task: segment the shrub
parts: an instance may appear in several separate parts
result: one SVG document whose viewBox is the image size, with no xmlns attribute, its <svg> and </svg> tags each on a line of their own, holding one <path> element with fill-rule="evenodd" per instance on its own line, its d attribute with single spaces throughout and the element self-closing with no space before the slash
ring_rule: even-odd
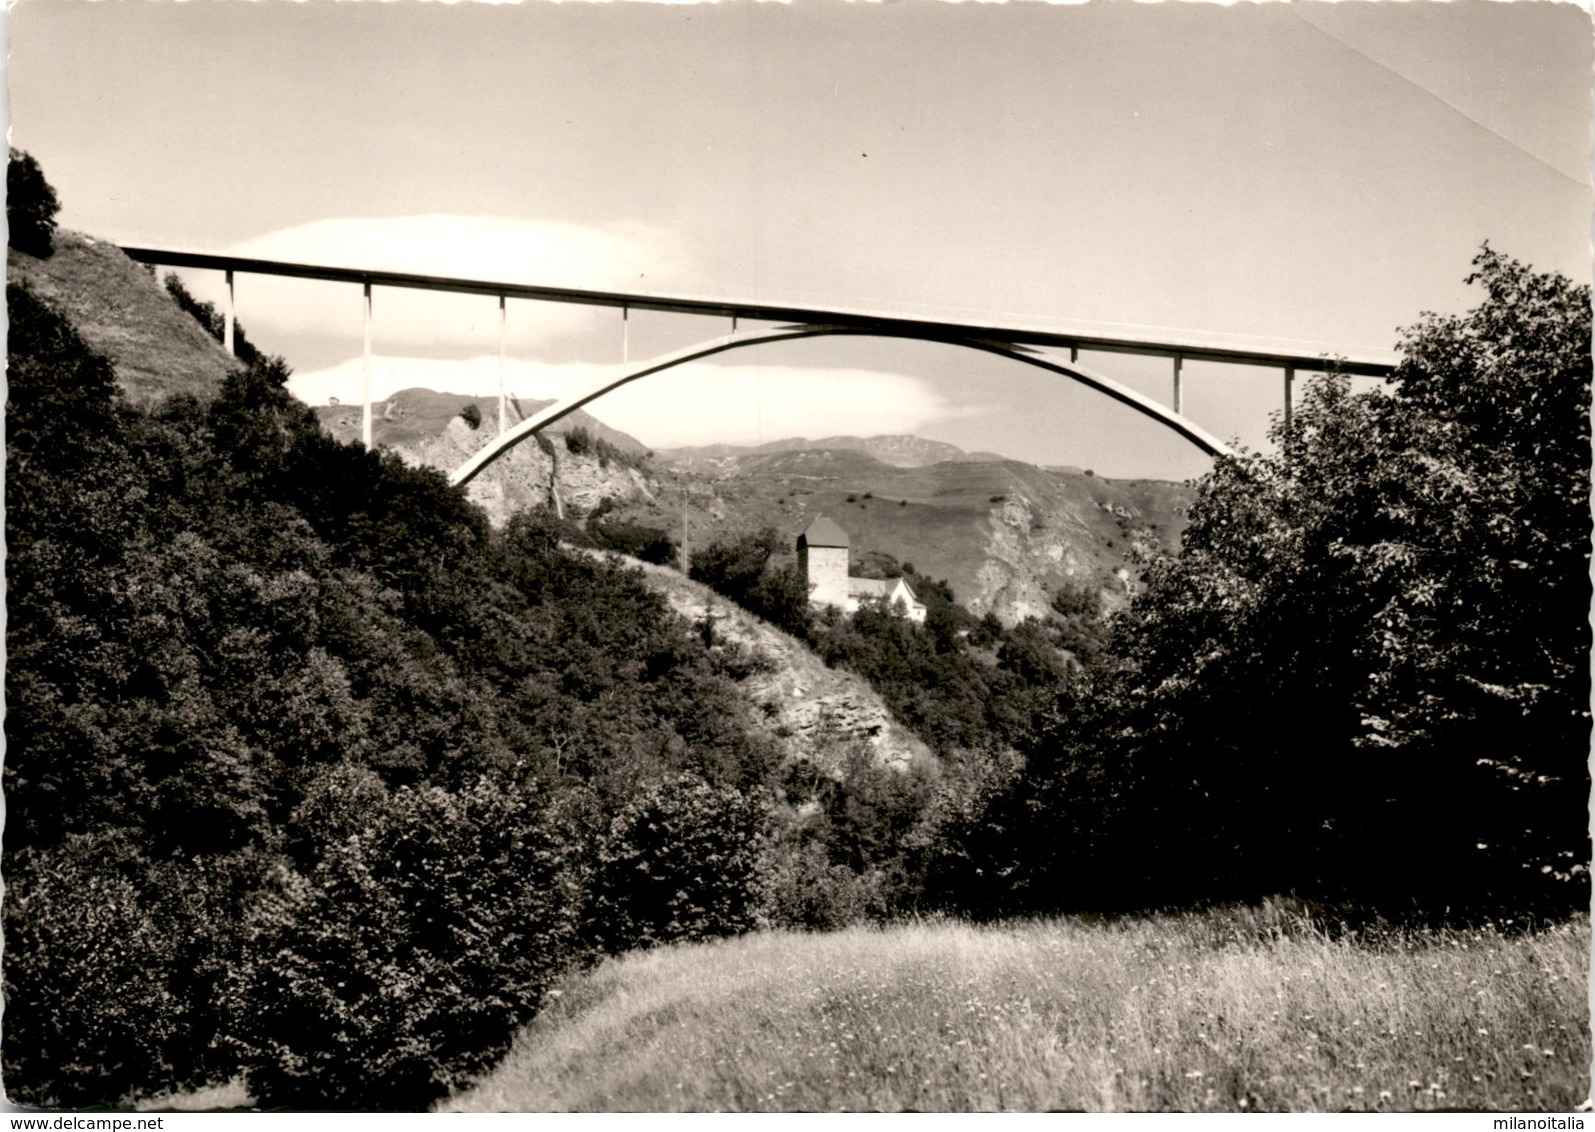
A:
<svg viewBox="0 0 1595 1132">
<path fill-rule="evenodd" d="M 589 454 L 593 451 L 594 443 L 590 431 L 584 426 L 578 426 L 567 431 L 564 435 L 564 441 L 567 451 L 576 456 Z"/>
<path fill-rule="evenodd" d="M 478 430 L 482 423 L 482 417 L 481 408 L 473 402 L 465 405 L 460 411 L 459 415 L 472 430 Z"/>
<path fill-rule="evenodd" d="M 824 846 L 815 841 L 782 848 L 773 854 L 767 871 L 765 916 L 772 926 L 815 931 L 834 931 L 864 920 L 881 911 L 876 875 L 861 876 L 845 866 L 831 863 Z"/>
<path fill-rule="evenodd" d="M 284 870 L 261 900 L 250 935 L 250 963 L 234 984 L 235 1032 L 250 1089 L 258 1102 L 269 1107 L 420 1109 L 485 1068 L 506 1049 L 516 1027 L 530 1018 L 554 978 L 574 957 L 580 913 L 579 850 L 546 804 L 486 778 L 460 792 L 402 789 L 371 805 L 365 829 L 332 845 L 308 876 Z"/>
<path fill-rule="evenodd" d="M 256 879 L 248 857 L 185 861 L 181 867 L 151 867 L 120 834 L 77 835 L 53 851 L 8 859 L 4 975 L 5 1010 L 4 1063 L 7 1094 L 11 1100 L 39 1107 L 83 1107 L 124 1104 L 136 1095 L 195 1086 L 230 1075 L 232 1066 L 212 1040 L 219 1024 L 217 986 L 236 958 L 235 932 L 239 888 Z"/>
<path fill-rule="evenodd" d="M 762 798 L 728 787 L 716 787 L 689 773 L 650 788 L 614 818 L 598 852 L 588 933 L 599 948 L 614 953 L 633 947 L 738 934 L 755 928 L 761 902 L 760 861 L 770 808 Z"/>
<path fill-rule="evenodd" d="M 617 522 L 592 522 L 590 517 L 587 533 L 594 546 L 602 549 L 615 551 L 656 565 L 667 565 L 675 560 L 678 552 L 676 543 L 664 532 L 636 524 Z"/>
<path fill-rule="evenodd" d="M 106 846 L 79 843 L 73 850 L 9 869 L 5 915 L 5 1072 L 9 1099 L 43 1107 L 110 1104 L 136 1089 L 170 1078 L 161 1049 L 182 1022 L 163 995 L 173 942 L 161 932 L 135 884 L 99 858 Z"/>
<path fill-rule="evenodd" d="M 45 178 L 37 161 L 28 153 L 10 147 L 8 162 L 7 189 L 8 246 L 38 258 L 49 258 L 53 253 L 53 241 L 59 204 L 56 194 Z"/>
<path fill-rule="evenodd" d="M 770 562 L 781 540 L 772 527 L 728 542 L 716 542 L 693 556 L 690 576 L 780 628 L 801 638 L 808 638 L 812 629 L 812 617 L 808 601 L 809 586 L 794 564 L 776 568 Z"/>
<path fill-rule="evenodd" d="M 225 342 L 225 315 L 212 304 L 196 299 L 186 288 L 176 274 L 167 274 L 163 286 L 178 306 L 196 320 L 205 331 L 218 343 Z M 246 365 L 251 366 L 268 360 L 249 339 L 242 325 L 234 319 L 234 355 Z"/>
</svg>

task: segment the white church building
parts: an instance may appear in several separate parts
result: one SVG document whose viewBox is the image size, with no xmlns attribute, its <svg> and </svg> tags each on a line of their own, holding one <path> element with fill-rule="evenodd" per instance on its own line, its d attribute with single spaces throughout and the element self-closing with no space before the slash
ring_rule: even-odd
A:
<svg viewBox="0 0 1595 1132">
<path fill-rule="evenodd" d="M 852 614 L 867 605 L 878 604 L 895 610 L 915 623 L 924 623 L 927 611 L 904 578 L 879 580 L 849 577 L 850 542 L 847 533 L 831 519 L 820 515 L 798 536 L 796 547 L 800 568 L 810 588 L 810 604 L 820 606 L 832 606 Z"/>
</svg>

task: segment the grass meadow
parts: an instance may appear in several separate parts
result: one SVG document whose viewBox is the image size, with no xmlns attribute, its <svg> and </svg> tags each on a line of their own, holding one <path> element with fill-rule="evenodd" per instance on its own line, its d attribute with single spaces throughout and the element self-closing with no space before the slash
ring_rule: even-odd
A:
<svg viewBox="0 0 1595 1132">
<path fill-rule="evenodd" d="M 1571 1110 L 1589 1094 L 1588 919 L 1522 935 L 1472 929 L 1393 935 L 1375 942 L 1330 939 L 1276 907 L 1098 922 L 1067 918 L 986 926 L 936 922 L 823 934 L 761 933 L 719 943 L 671 947 L 612 959 L 563 986 L 495 1072 L 440 1107 L 452 1111 L 567 1111 L 1125 1110 L 1244 1111 Z"/>
</svg>

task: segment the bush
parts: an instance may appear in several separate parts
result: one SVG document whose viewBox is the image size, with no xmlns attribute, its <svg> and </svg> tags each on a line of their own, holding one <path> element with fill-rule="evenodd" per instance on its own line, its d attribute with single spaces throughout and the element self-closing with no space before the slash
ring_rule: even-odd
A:
<svg viewBox="0 0 1595 1132">
<path fill-rule="evenodd" d="M 49 861 L 35 859 L 28 868 L 9 868 L 5 914 L 5 1066 L 8 1098 L 39 1107 L 98 1105 L 171 1079 L 163 1049 L 182 1021 L 164 997 L 174 942 L 160 930 L 137 886 L 100 858 L 105 846 L 80 843 Z"/>
<path fill-rule="evenodd" d="M 611 953 L 681 940 L 701 940 L 742 933 L 755 927 L 762 899 L 760 867 L 764 838 L 770 815 L 766 801 L 730 787 L 715 787 L 694 775 L 682 775 L 651 788 L 621 811 L 613 820 L 598 853 L 588 933 L 598 947 Z"/>
<path fill-rule="evenodd" d="M 28 153 L 10 147 L 8 162 L 7 191 L 8 246 L 38 258 L 49 258 L 53 253 L 53 241 L 59 204 L 56 194 L 45 178 L 37 161 Z"/>
<path fill-rule="evenodd" d="M 167 274 L 164 284 L 166 291 L 181 308 L 198 322 L 203 329 L 218 343 L 225 342 L 225 315 L 212 304 L 196 299 L 186 288 L 176 274 Z M 242 325 L 235 318 L 233 355 L 248 367 L 268 360 L 249 339 Z"/>
<path fill-rule="evenodd" d="M 676 560 L 678 552 L 677 544 L 665 532 L 635 524 L 619 522 L 592 522 L 590 518 L 587 533 L 594 546 L 602 549 L 615 551 L 653 564 L 667 565 Z"/>
<path fill-rule="evenodd" d="M 152 867 L 119 835 L 77 835 L 53 851 L 8 861 L 5 913 L 5 1079 L 8 1098 L 30 1106 L 76 1108 L 124 1103 L 153 1091 L 192 1087 L 231 1075 L 232 1063 L 213 1040 L 219 1026 L 217 986 L 236 959 L 237 892 L 257 879 L 248 857 L 185 862 L 181 867 Z"/>
<path fill-rule="evenodd" d="M 807 640 L 812 632 L 812 619 L 808 599 L 808 585 L 795 566 L 775 567 L 770 562 L 782 541 L 772 527 L 728 542 L 717 542 L 695 554 L 691 564 L 691 577 L 789 633 Z"/>
<path fill-rule="evenodd" d="M 472 430 L 478 430 L 482 423 L 482 417 L 481 408 L 473 402 L 465 405 L 460 411 L 459 415 Z"/>
<path fill-rule="evenodd" d="M 564 441 L 567 451 L 573 455 L 581 456 L 591 453 L 594 448 L 593 438 L 589 430 L 584 426 L 578 426 L 567 431 L 564 435 Z"/>
<path fill-rule="evenodd" d="M 783 847 L 773 854 L 767 871 L 765 916 L 773 927 L 818 931 L 834 931 L 862 921 L 882 910 L 877 885 L 870 883 L 875 877 L 863 877 L 845 866 L 831 863 L 824 846 L 816 842 Z"/>
<path fill-rule="evenodd" d="M 489 1066 L 507 1047 L 517 1027 L 531 1017 L 552 982 L 575 957 L 580 910 L 580 852 L 546 804 L 485 778 L 463 791 L 401 789 L 371 807 L 364 829 L 331 846 L 308 876 L 282 871 L 252 920 L 249 965 L 236 981 L 234 1031 L 250 1091 L 262 1106 L 302 1109 L 419 1110 Z"/>
</svg>

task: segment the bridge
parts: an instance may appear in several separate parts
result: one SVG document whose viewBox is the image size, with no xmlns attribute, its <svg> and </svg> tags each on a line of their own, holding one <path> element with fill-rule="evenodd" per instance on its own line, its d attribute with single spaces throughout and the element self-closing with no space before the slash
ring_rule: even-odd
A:
<svg viewBox="0 0 1595 1132">
<path fill-rule="evenodd" d="M 236 274 L 256 274 L 346 283 L 362 286 L 364 329 L 363 443 L 371 446 L 371 318 L 374 286 L 497 297 L 499 313 L 499 434 L 452 474 L 451 482 L 463 486 L 511 448 L 556 421 L 620 386 L 702 358 L 761 344 L 827 336 L 869 336 L 929 341 L 990 353 L 1053 372 L 1110 397 L 1179 434 L 1210 455 L 1228 454 L 1228 447 L 1181 413 L 1182 371 L 1188 361 L 1264 366 L 1282 371 L 1284 417 L 1289 421 L 1296 373 L 1329 370 L 1354 376 L 1387 377 L 1395 370 L 1393 356 L 1328 357 L 1193 340 L 1104 336 L 1056 329 L 910 318 L 885 312 L 823 309 L 520 284 L 368 269 L 332 267 L 170 249 L 124 246 L 121 250 L 133 260 L 154 266 L 215 270 L 225 273 L 224 347 L 232 353 L 235 320 L 234 283 Z M 583 388 L 514 425 L 507 426 L 505 367 L 506 308 L 509 298 L 620 309 L 622 361 Z M 629 360 L 628 318 L 631 310 L 688 314 L 729 320 L 731 332 L 659 357 L 636 362 Z M 1167 406 L 1106 375 L 1079 363 L 1080 351 L 1163 357 L 1170 361 L 1171 397 Z M 737 329 L 740 322 L 776 324 L 773 328 Z M 1049 349 L 1068 351 L 1068 358 L 1042 353 Z"/>
</svg>

